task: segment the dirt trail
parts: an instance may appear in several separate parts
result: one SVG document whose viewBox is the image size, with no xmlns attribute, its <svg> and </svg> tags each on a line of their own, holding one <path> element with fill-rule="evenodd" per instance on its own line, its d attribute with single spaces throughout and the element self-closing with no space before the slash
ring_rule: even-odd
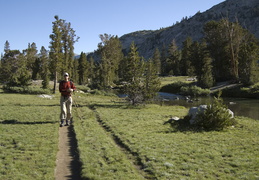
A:
<svg viewBox="0 0 259 180">
<path fill-rule="evenodd" d="M 79 160 L 79 157 L 77 147 L 77 142 L 73 128 L 73 126 L 66 126 L 59 128 L 59 150 L 57 154 L 56 164 L 55 175 L 55 179 L 58 180 L 81 180 L 80 171 L 81 173 L 81 164 Z"/>
</svg>

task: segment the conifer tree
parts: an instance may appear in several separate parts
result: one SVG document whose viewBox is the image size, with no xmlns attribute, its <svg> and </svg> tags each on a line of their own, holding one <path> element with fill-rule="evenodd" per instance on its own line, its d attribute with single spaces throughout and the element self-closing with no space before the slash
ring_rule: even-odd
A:
<svg viewBox="0 0 259 180">
<path fill-rule="evenodd" d="M 76 75 L 77 73 L 73 74 L 72 70 L 74 67 L 74 62 L 73 64 L 74 56 L 74 48 L 73 46 L 76 41 L 80 38 L 75 35 L 75 31 L 71 28 L 71 24 L 66 22 L 65 20 L 61 19 L 60 20 L 58 16 L 54 16 L 55 20 L 52 24 L 53 24 L 52 29 L 52 33 L 50 36 L 51 41 L 50 44 L 50 49 L 51 69 L 50 69 L 52 74 L 54 78 L 54 84 L 53 93 L 55 93 L 57 80 L 58 80 L 58 75 L 65 73 L 63 72 L 65 71 L 71 74 Z M 76 71 L 78 70 L 73 70 Z"/>
<path fill-rule="evenodd" d="M 90 85 L 94 84 L 93 83 L 93 81 L 95 77 L 95 62 L 93 58 L 94 57 L 90 57 L 88 60 L 88 76 L 87 83 Z"/>
<path fill-rule="evenodd" d="M 199 54 L 201 64 L 201 68 L 198 74 L 198 83 L 200 87 L 205 88 L 209 88 L 213 86 L 213 82 L 212 67 L 211 62 L 212 64 L 212 58 L 211 60 L 210 54 L 207 48 L 206 42 L 204 41 L 201 42 L 199 50 L 200 50 Z"/>
<path fill-rule="evenodd" d="M 49 87 L 49 83 L 50 79 L 49 74 L 50 76 L 49 68 L 49 64 L 48 51 L 44 48 L 46 47 L 42 46 L 40 52 L 39 56 L 40 55 L 39 59 L 40 61 L 40 74 L 43 81 L 42 82 L 42 88 L 44 89 L 48 89 Z"/>
<path fill-rule="evenodd" d="M 167 65 L 167 73 L 170 75 L 179 75 L 181 74 L 180 69 L 180 61 L 181 57 L 180 55 L 180 51 L 179 51 L 175 41 L 174 39 L 169 46 L 168 50 Z"/>
<path fill-rule="evenodd" d="M 79 84 L 82 85 L 86 83 L 87 81 L 87 62 L 88 64 L 87 59 L 85 52 L 84 54 L 82 51 L 78 60 L 78 76 Z"/>
<path fill-rule="evenodd" d="M 161 60 L 161 74 L 162 76 L 166 76 L 167 74 L 167 61 L 166 63 L 167 57 L 167 50 L 164 44 L 163 47 L 164 48 L 162 48 L 160 60 Z"/>
<path fill-rule="evenodd" d="M 145 83 L 145 93 L 144 100 L 146 101 L 151 99 L 155 97 L 160 88 L 160 84 L 161 84 L 159 79 L 158 74 L 159 69 L 157 68 L 157 64 L 153 59 L 149 59 L 145 64 L 145 77 L 144 75 L 145 80 L 144 85 Z"/>
<path fill-rule="evenodd" d="M 183 63 L 182 70 L 182 75 L 193 76 L 194 74 L 194 68 L 191 63 L 192 59 L 190 51 L 190 47 L 192 43 L 192 41 L 191 37 L 187 37 L 185 41 L 183 42 L 182 55 L 182 65 Z"/>
<path fill-rule="evenodd" d="M 121 43 L 118 37 L 117 36 L 113 36 L 107 34 L 101 35 L 99 36 L 102 42 L 98 44 L 98 51 L 101 57 L 100 65 L 102 88 L 106 89 L 108 87 L 112 87 L 116 81 L 117 82 L 119 80 L 118 76 L 119 72 L 118 70 L 120 62 L 123 58 L 122 48 Z"/>
<path fill-rule="evenodd" d="M 137 48 L 134 43 L 133 41 L 130 47 L 130 50 L 126 59 L 125 66 L 126 64 L 126 66 L 124 74 L 124 79 L 127 83 L 127 85 L 125 87 L 125 92 L 128 96 L 129 99 L 133 105 L 135 105 L 143 102 L 145 97 L 144 96 L 145 90 L 144 79 L 143 75 L 144 71 L 143 61 L 141 61 L 141 59 L 138 53 Z"/>
<path fill-rule="evenodd" d="M 240 81 L 246 85 L 252 85 L 259 81 L 259 68 L 258 64 L 259 54 L 259 43 L 257 39 L 252 34 L 247 31 L 245 33 L 244 39 L 245 39 L 240 48 L 239 57 L 239 71 Z"/>
<path fill-rule="evenodd" d="M 36 43 L 33 42 L 31 45 L 29 42 L 28 47 L 28 48 L 22 52 L 25 54 L 25 55 L 27 63 L 27 67 L 31 73 L 32 75 L 31 79 L 37 79 L 37 74 L 39 70 L 38 64 L 37 63 L 39 62 L 36 62 L 37 58 L 37 50 Z"/>
<path fill-rule="evenodd" d="M 155 71 L 158 73 L 156 74 L 161 74 L 161 61 L 160 57 L 161 59 L 160 53 L 158 48 L 156 48 L 153 55 L 152 59 L 156 68 Z"/>
<path fill-rule="evenodd" d="M 62 20 L 57 16 L 54 17 L 56 21 L 52 22 L 53 26 L 52 29 L 52 33 L 50 36 L 51 41 L 50 44 L 50 70 L 54 77 L 54 82 L 53 93 L 55 93 L 56 89 L 56 84 L 58 79 L 58 75 L 61 70 L 63 56 L 62 49 L 62 33 L 61 29 L 62 25 Z"/>
</svg>

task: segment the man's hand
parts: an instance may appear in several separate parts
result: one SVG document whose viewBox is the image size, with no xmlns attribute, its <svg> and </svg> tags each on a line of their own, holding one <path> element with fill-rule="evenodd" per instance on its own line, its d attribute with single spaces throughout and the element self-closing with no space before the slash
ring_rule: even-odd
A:
<svg viewBox="0 0 259 180">
<path fill-rule="evenodd" d="M 70 88 L 66 91 L 69 92 L 73 92 L 73 89 Z"/>
</svg>

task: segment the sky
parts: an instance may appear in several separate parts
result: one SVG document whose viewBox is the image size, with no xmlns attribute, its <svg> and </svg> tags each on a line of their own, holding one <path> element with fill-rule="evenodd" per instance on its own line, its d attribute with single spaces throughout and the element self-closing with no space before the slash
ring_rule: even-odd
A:
<svg viewBox="0 0 259 180">
<path fill-rule="evenodd" d="M 91 52 L 97 49 L 97 46 L 100 41 L 99 35 L 104 33 L 121 37 L 122 35 L 141 30 L 155 30 L 171 26 L 178 21 L 180 22 L 183 17 L 190 17 L 196 14 L 198 11 L 203 12 L 220 3 L 226 0 L 138 0 L 53 0 L 0 0 L 0 21 L 1 25 L 0 30 L 0 53 L 4 52 L 4 45 L 7 40 L 10 44 L 10 49 L 13 50 L 17 49 L 21 51 L 28 48 L 28 43 L 36 43 L 38 52 L 43 45 L 49 51 L 49 44 L 50 40 L 49 36 L 52 32 L 52 22 L 55 21 L 54 16 L 58 14 L 59 18 L 71 23 L 71 27 L 75 30 L 75 34 L 80 38 L 74 45 L 76 54 Z"/>
</svg>

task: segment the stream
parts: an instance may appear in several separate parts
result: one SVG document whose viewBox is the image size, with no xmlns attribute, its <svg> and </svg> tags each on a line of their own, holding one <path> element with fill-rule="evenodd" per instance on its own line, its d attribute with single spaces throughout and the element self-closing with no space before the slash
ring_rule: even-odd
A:
<svg viewBox="0 0 259 180">
<path fill-rule="evenodd" d="M 248 117 L 254 119 L 259 120 L 259 101 L 258 99 L 238 98 L 223 98 L 224 103 L 226 104 L 231 111 L 233 111 L 235 116 L 241 116 Z M 194 107 L 196 107 L 202 104 L 209 104 L 213 102 L 213 98 L 211 97 L 200 97 L 195 100 L 188 98 L 187 97 L 169 93 L 159 92 L 158 95 L 158 99 L 161 101 L 158 103 L 162 104 L 161 103 L 165 105 L 179 105 L 183 106 L 187 108 Z"/>
</svg>

